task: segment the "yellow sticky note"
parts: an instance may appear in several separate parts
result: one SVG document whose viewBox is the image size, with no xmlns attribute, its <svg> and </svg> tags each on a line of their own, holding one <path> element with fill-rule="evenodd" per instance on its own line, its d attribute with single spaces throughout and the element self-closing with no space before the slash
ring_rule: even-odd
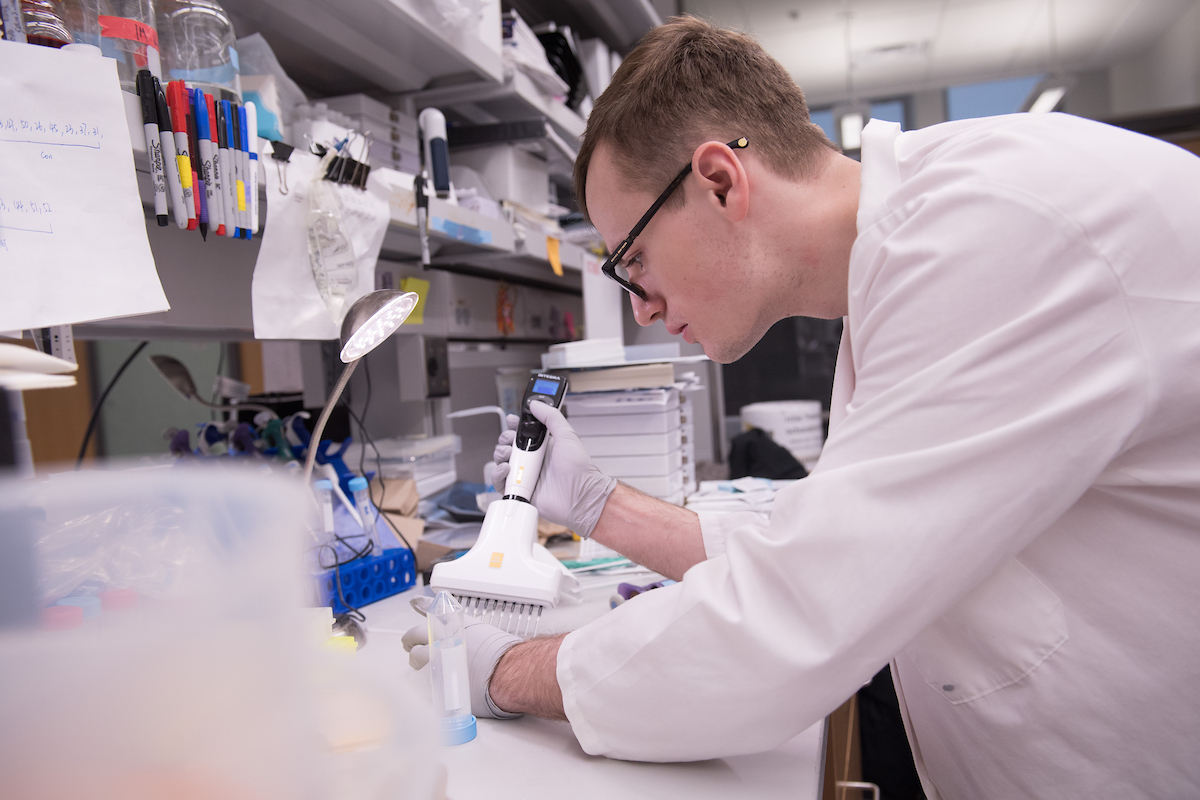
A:
<svg viewBox="0 0 1200 800">
<path fill-rule="evenodd" d="M 423 324 L 423 312 L 430 285 L 429 281 L 413 277 L 407 277 L 400 281 L 401 292 L 415 292 L 420 297 L 406 321 L 409 324 Z"/>
<path fill-rule="evenodd" d="M 560 241 L 548 235 L 546 244 L 547 248 L 547 257 L 556 276 L 563 277 L 563 270 L 561 262 L 559 249 Z"/>
</svg>

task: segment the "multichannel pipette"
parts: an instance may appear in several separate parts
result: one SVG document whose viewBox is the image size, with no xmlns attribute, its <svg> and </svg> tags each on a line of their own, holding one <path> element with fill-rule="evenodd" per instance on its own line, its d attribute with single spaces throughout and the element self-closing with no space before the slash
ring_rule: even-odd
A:
<svg viewBox="0 0 1200 800">
<path fill-rule="evenodd" d="M 465 611 L 518 636 L 535 636 L 544 607 L 557 605 L 566 571 L 558 560 L 537 542 L 538 511 L 530 501 L 540 473 L 546 450 L 547 428 L 529 411 L 529 404 L 536 400 L 559 408 L 567 387 L 566 378 L 538 373 L 530 380 L 522 402 L 522 412 L 510 459 L 510 468 L 502 498 L 489 505 L 477 543 L 458 560 L 436 564 L 429 583 L 435 591 L 448 590 L 461 601 Z"/>
</svg>

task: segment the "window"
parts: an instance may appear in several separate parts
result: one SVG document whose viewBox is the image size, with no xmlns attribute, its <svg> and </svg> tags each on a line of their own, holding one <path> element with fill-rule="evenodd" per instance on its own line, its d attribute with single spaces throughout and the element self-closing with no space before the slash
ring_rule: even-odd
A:
<svg viewBox="0 0 1200 800">
<path fill-rule="evenodd" d="M 947 90 L 947 108 L 949 120 L 956 120 L 1016 113 L 1041 79 L 1041 74 L 1027 77 L 988 82 L 952 87 Z"/>
<path fill-rule="evenodd" d="M 820 110 L 810 110 L 810 118 L 812 122 L 822 128 L 826 135 L 832 142 L 837 143 L 839 138 L 835 129 L 834 116 L 832 109 L 824 109 Z"/>
<path fill-rule="evenodd" d="M 877 101 L 871 102 L 870 119 L 877 119 L 899 123 L 902 130 L 907 129 L 905 117 L 905 102 L 900 99 Z"/>
</svg>

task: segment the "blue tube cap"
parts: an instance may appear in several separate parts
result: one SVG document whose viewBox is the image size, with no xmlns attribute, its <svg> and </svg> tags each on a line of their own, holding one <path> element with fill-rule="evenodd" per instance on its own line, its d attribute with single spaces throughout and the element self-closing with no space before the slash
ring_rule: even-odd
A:
<svg viewBox="0 0 1200 800">
<path fill-rule="evenodd" d="M 327 479 L 320 479 L 315 481 L 313 485 L 318 490 L 332 491 L 333 485 L 331 481 Z"/>
<path fill-rule="evenodd" d="M 354 492 L 367 489 L 368 483 L 364 477 L 357 476 L 350 479 L 348 485 L 351 491 Z"/>
<path fill-rule="evenodd" d="M 70 605 L 82 607 L 83 612 L 83 616 L 85 620 L 94 618 L 100 615 L 102 606 L 100 598 L 96 596 L 80 595 L 75 596 L 71 596 L 60 599 L 56 604 L 65 606 Z"/>
<path fill-rule="evenodd" d="M 477 733 L 477 721 L 474 715 L 459 716 L 441 720 L 442 744 L 449 746 L 459 745 L 473 740 Z"/>
</svg>

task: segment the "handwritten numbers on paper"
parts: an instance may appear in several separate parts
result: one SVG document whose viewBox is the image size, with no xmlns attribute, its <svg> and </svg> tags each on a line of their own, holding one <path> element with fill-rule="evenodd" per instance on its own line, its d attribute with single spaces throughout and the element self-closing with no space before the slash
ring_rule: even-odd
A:
<svg viewBox="0 0 1200 800">
<path fill-rule="evenodd" d="M 58 120 L 12 117 L 0 117 L 0 143 L 7 142 L 57 146 L 86 147 L 99 150 L 101 136 L 99 124 L 83 120 Z"/>
</svg>

